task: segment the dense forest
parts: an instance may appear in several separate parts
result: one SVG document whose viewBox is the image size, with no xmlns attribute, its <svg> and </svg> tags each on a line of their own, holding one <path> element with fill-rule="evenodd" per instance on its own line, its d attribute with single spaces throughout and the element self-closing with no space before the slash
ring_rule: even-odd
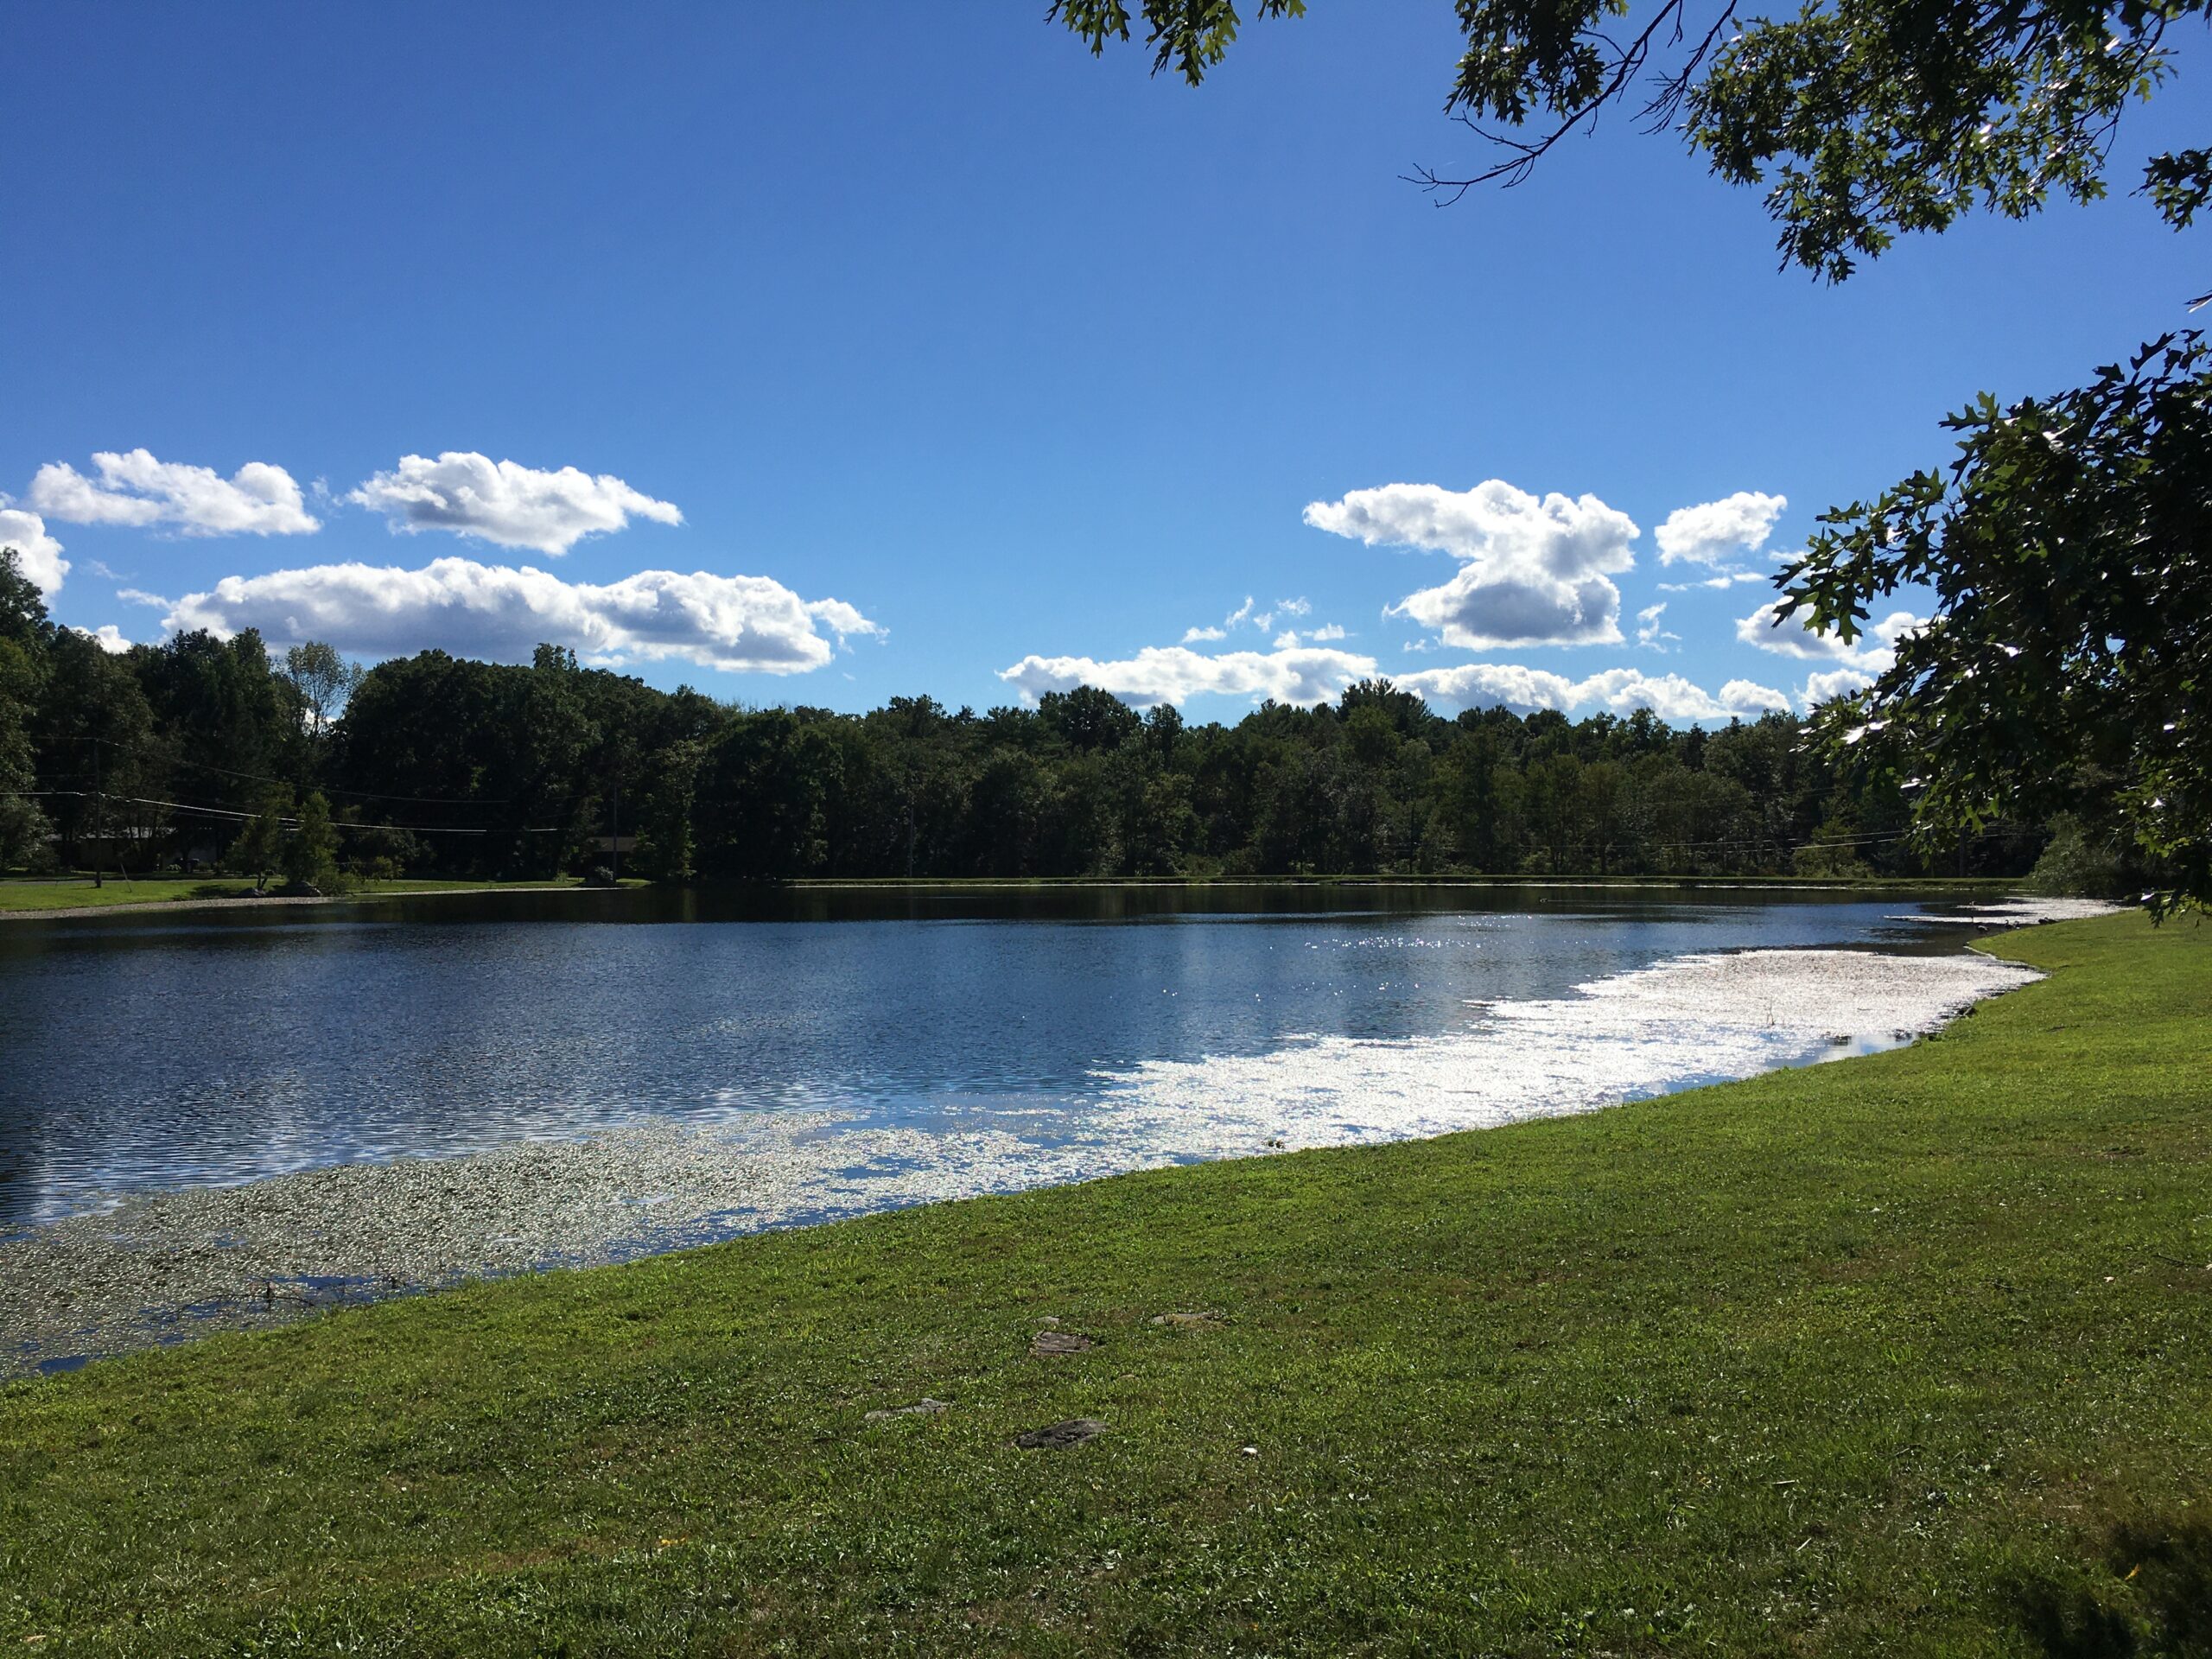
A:
<svg viewBox="0 0 2212 1659">
<path fill-rule="evenodd" d="M 1583 719 L 1488 709 L 1446 718 L 1384 681 L 1352 685 L 1334 705 L 1257 707 L 1232 726 L 1187 723 L 1170 704 L 1142 713 L 1091 687 L 981 713 L 904 696 L 860 716 L 806 707 L 747 709 L 579 664 L 572 652 L 543 645 L 529 667 L 457 659 L 435 650 L 359 671 L 317 645 L 272 656 L 257 635 L 194 632 L 119 652 L 49 620 L 35 589 L 0 558 L 0 868 L 217 868 L 323 881 L 346 874 L 542 877 L 609 867 L 657 879 L 1350 874 L 2016 874 L 2027 871 L 2051 837 L 2047 827 L 1999 825 L 1954 849 L 1917 851 L 1901 835 L 1908 804 L 1896 778 L 1860 774 L 1783 713 L 1713 731 L 1671 728 L 1646 711 Z"/>
</svg>

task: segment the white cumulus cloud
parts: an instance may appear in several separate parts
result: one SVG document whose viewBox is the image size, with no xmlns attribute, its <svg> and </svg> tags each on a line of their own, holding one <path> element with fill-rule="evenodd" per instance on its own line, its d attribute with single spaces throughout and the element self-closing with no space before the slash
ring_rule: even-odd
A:
<svg viewBox="0 0 2212 1659">
<path fill-rule="evenodd" d="M 1801 696 L 1801 702 L 1808 709 L 1836 697 L 1852 695 L 1874 683 L 1875 675 L 1859 668 L 1844 667 L 1830 671 L 1816 671 L 1809 673 Z"/>
<path fill-rule="evenodd" d="M 1740 584 L 1770 580 L 1770 573 L 1753 570 L 1736 570 L 1694 582 L 1658 584 L 1659 591 L 1677 594 L 1703 589 L 1724 590 Z"/>
<path fill-rule="evenodd" d="M 1025 702 L 1033 702 L 1046 691 L 1065 691 L 1084 683 L 1107 690 L 1139 708 L 1167 702 L 1180 704 L 1197 695 L 1213 694 L 1306 705 L 1334 700 L 1351 682 L 1373 676 L 1377 667 L 1373 658 L 1332 650 L 1301 646 L 1269 652 L 1243 651 L 1210 656 L 1179 646 L 1144 648 L 1128 659 L 1101 661 L 1089 657 L 1030 655 L 999 675 L 1017 689 Z"/>
<path fill-rule="evenodd" d="M 1478 664 L 1419 671 L 1396 677 L 1395 683 L 1439 705 L 1453 708 L 1502 706 L 1523 715 L 1545 709 L 1567 712 L 1584 708 L 1603 708 L 1624 715 L 1642 706 L 1669 720 L 1724 720 L 1791 706 L 1786 693 L 1745 680 L 1732 680 L 1713 694 L 1679 675 L 1649 676 L 1632 668 L 1614 668 L 1580 679 L 1520 664 Z"/>
<path fill-rule="evenodd" d="M 1777 620 L 1779 601 L 1763 605 L 1735 624 L 1739 641 L 1773 653 L 1801 660 L 1831 664 L 1827 669 L 1810 672 L 1800 696 L 1801 705 L 1808 709 L 1821 702 L 1864 689 L 1895 664 L 1897 645 L 1928 620 L 1901 609 L 1870 624 L 1855 642 L 1847 645 L 1838 634 L 1812 632 L 1802 614 L 1786 620 Z"/>
<path fill-rule="evenodd" d="M 34 474 L 27 499 L 41 512 L 66 523 L 168 528 L 189 537 L 249 533 L 265 536 L 313 533 L 321 526 L 306 510 L 301 488 L 284 467 L 249 461 L 226 480 L 210 467 L 160 461 L 142 447 L 127 452 L 98 452 L 92 457 L 95 476 L 88 478 L 67 463 L 48 463 Z"/>
<path fill-rule="evenodd" d="M 1578 702 L 1597 702 L 1622 715 L 1645 706 L 1664 718 L 1680 720 L 1728 718 L 1789 708 L 1789 698 L 1782 690 L 1745 679 L 1726 681 L 1717 693 L 1710 693 L 1679 675 L 1648 676 L 1637 670 L 1617 667 L 1577 683 Z"/>
<path fill-rule="evenodd" d="M 1680 639 L 1680 636 L 1663 628 L 1662 619 L 1668 607 L 1668 601 L 1660 601 L 1638 611 L 1636 617 L 1637 645 L 1664 652 L 1666 649 L 1665 641 Z"/>
<path fill-rule="evenodd" d="M 105 652 L 110 654 L 122 654 L 130 650 L 132 642 L 124 637 L 117 625 L 106 624 L 93 629 L 73 627 L 72 631 L 94 642 Z"/>
<path fill-rule="evenodd" d="M 1805 660 L 1851 660 L 1860 653 L 1836 635 L 1816 633 L 1806 626 L 1802 618 L 1785 621 L 1778 617 L 1779 600 L 1760 605 L 1753 613 L 1738 620 L 1734 628 L 1738 641 L 1772 653 Z"/>
<path fill-rule="evenodd" d="M 461 655 L 523 662 L 541 641 L 569 646 L 592 663 L 611 665 L 677 658 L 728 671 L 798 672 L 822 667 L 836 654 L 830 635 L 880 634 L 881 630 L 849 605 L 832 599 L 809 602 L 769 577 L 647 570 L 605 584 L 571 583 L 535 569 L 493 566 L 451 556 L 414 569 L 344 563 L 222 580 L 212 590 L 185 595 L 162 620 L 167 631 L 205 628 L 226 637 L 252 626 L 276 645 L 324 639 L 347 655 L 372 658 L 407 654 L 435 645 Z"/>
<path fill-rule="evenodd" d="M 1760 550 L 1788 503 L 1784 496 L 1739 491 L 1721 500 L 1675 510 L 1654 534 L 1662 565 L 1687 563 L 1718 567 L 1732 557 Z"/>
<path fill-rule="evenodd" d="M 375 474 L 346 496 L 346 501 L 385 513 L 394 531 L 445 531 L 505 546 L 561 556 L 586 536 L 622 530 L 632 516 L 674 525 L 683 521 L 676 505 L 646 496 L 613 474 L 590 475 L 573 467 L 543 471 L 471 452 L 448 452 L 433 460 L 415 454 L 403 456 L 394 469 Z"/>
<path fill-rule="evenodd" d="M 887 631 L 861 613 L 855 607 L 846 602 L 834 599 L 807 602 L 804 607 L 808 614 L 828 626 L 842 639 L 848 637 L 883 637 Z"/>
<path fill-rule="evenodd" d="M 10 506 L 10 498 L 0 494 L 0 548 L 13 548 L 19 556 L 19 567 L 25 578 L 48 597 L 59 591 L 72 565 L 61 556 L 62 544 L 47 532 L 41 515 Z"/>
<path fill-rule="evenodd" d="M 1619 643 L 1621 595 L 1611 577 L 1633 568 L 1637 524 L 1593 495 L 1537 497 L 1497 479 L 1455 493 L 1433 485 L 1396 484 L 1349 493 L 1339 501 L 1310 503 L 1302 514 L 1306 524 L 1372 545 L 1401 545 L 1446 552 L 1464 562 L 1460 572 L 1449 582 L 1411 594 L 1385 613 L 1410 618 L 1434 630 L 1446 644 L 1477 649 L 1519 645 Z"/>
<path fill-rule="evenodd" d="M 1869 625 L 1856 641 L 1847 645 L 1838 634 L 1815 632 L 1808 626 L 1804 612 L 1786 620 L 1778 619 L 1780 601 L 1766 602 L 1736 623 L 1736 636 L 1741 642 L 1770 652 L 1802 660 L 1835 662 L 1878 673 L 1892 664 L 1897 641 L 1924 623 L 1924 619 L 1902 609 Z"/>
<path fill-rule="evenodd" d="M 1257 610 L 1255 599 L 1249 594 L 1239 607 L 1226 615 L 1219 626 L 1193 626 L 1185 629 L 1180 642 L 1185 645 L 1223 641 L 1236 629 L 1248 624 L 1264 634 L 1273 629 L 1279 616 L 1302 617 L 1311 613 L 1311 602 L 1304 596 L 1277 600 L 1270 610 Z M 1280 651 L 1297 645 L 1300 636 L 1295 629 L 1286 629 L 1275 635 L 1273 644 Z M 1313 631 L 1305 637 L 1313 639 L 1342 639 L 1344 630 L 1334 625 Z"/>
<path fill-rule="evenodd" d="M 1414 671 L 1393 677 L 1396 687 L 1417 693 L 1430 702 L 1449 708 L 1503 707 L 1522 715 L 1545 709 L 1566 710 L 1577 703 L 1576 683 L 1569 677 L 1520 664 L 1477 664 Z"/>
</svg>

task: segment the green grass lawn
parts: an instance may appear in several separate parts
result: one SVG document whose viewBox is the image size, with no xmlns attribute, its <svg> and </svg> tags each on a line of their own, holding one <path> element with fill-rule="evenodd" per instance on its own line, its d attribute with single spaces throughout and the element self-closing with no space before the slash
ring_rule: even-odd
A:
<svg viewBox="0 0 2212 1659">
<path fill-rule="evenodd" d="M 0 880 L 0 912 L 31 912 L 81 907 L 104 907 L 230 898 L 252 890 L 251 878 L 157 877 L 124 879 L 111 875 L 97 888 L 88 876 L 62 879 L 26 878 Z M 391 894 L 505 887 L 575 887 L 578 880 L 565 877 L 556 881 L 491 882 L 480 880 L 403 879 L 366 880 L 342 897 L 372 897 Z"/>
<path fill-rule="evenodd" d="M 2212 1590 L 2212 929 L 2122 918 L 2011 935 L 1994 947 L 2054 971 L 1913 1048 L 1570 1119 L 1404 1145 L 1208 1166 L 794 1231 L 623 1268 L 514 1281 L 115 1362 L 0 1390 L 0 1651 L 181 1653 L 1980 1653 L 2205 1651 Z M 1071 1450 L 1018 1450 L 1018 1432 L 1080 1416 L 1107 1428 Z M 1027 1355 L 1048 1315 L 1100 1344 L 1065 1358 Z M 952 1403 L 943 1415 L 866 1420 L 927 1395 Z M 1171 1310 L 1221 1314 L 1192 1328 L 1148 1323 Z"/>
</svg>

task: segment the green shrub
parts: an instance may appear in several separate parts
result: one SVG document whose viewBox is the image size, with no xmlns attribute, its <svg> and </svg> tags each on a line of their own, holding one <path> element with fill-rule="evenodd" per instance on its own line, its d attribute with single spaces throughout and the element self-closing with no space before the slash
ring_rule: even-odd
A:
<svg viewBox="0 0 2212 1659">
<path fill-rule="evenodd" d="M 2129 897 L 2136 888 L 2125 855 L 2113 841 L 2093 832 L 2076 817 L 2068 813 L 2053 819 L 2054 834 L 2026 880 L 2028 890 L 2042 894 L 2109 898 Z"/>
</svg>

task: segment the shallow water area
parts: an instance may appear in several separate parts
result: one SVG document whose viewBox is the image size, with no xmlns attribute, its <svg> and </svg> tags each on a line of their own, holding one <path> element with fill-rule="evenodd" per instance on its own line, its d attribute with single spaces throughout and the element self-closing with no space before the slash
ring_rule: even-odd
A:
<svg viewBox="0 0 2212 1659">
<path fill-rule="evenodd" d="M 1960 931 L 1890 898 L 1361 887 L 987 894 L 741 894 L 727 920 L 693 894 L 584 895 L 584 904 L 367 906 L 319 918 L 100 918 L 0 935 L 0 1351 L 20 1368 L 480 1275 L 612 1258 L 841 1215 L 1175 1162 L 1425 1135 L 1594 1109 L 1693 1084 L 1891 1045 L 2030 976 L 1961 947 Z"/>
</svg>

